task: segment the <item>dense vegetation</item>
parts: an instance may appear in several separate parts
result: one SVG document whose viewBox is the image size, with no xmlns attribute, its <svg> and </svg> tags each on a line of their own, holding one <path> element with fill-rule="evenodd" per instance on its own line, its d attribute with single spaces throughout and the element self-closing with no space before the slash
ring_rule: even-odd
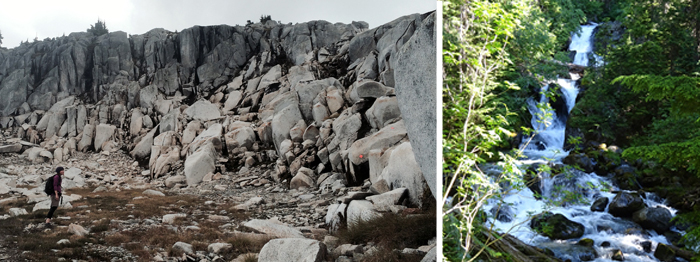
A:
<svg viewBox="0 0 700 262">
<path fill-rule="evenodd" d="M 622 158 L 631 163 L 646 163 L 643 173 L 667 181 L 674 177 L 700 180 L 700 63 L 700 1 L 674 0 L 589 0 L 585 1 L 563 0 L 520 0 L 516 1 L 494 0 L 451 0 L 444 3 L 443 65 L 444 69 L 443 104 L 443 124 L 445 193 L 444 228 L 444 254 L 451 260 L 483 258 L 494 260 L 508 255 L 491 250 L 485 238 L 472 237 L 488 234 L 488 229 L 481 228 L 484 214 L 480 209 L 488 198 L 498 195 L 498 182 L 523 183 L 519 172 L 511 163 L 518 157 L 516 134 L 527 134 L 530 116 L 524 102 L 537 93 L 543 81 L 565 74 L 567 69 L 562 63 L 571 62 L 566 51 L 570 35 L 582 24 L 589 22 L 601 23 L 596 34 L 596 52 L 603 57 L 605 64 L 598 68 L 588 68 L 582 81 L 583 91 L 568 123 L 571 129 L 578 129 L 587 141 L 614 144 L 624 148 Z M 505 172 L 496 179 L 486 176 L 480 168 L 485 162 L 497 162 Z M 689 246 L 697 245 L 700 228 L 690 228 L 686 237 Z M 682 217 L 698 225 L 700 215 L 692 209 L 681 211 Z M 687 194 L 691 183 L 687 183 L 678 193 Z"/>
<path fill-rule="evenodd" d="M 98 19 L 98 20 L 94 25 L 90 25 L 90 28 L 88 29 L 87 30 L 88 33 L 91 33 L 96 36 L 100 36 L 109 33 L 109 31 L 106 26 L 106 23 L 103 21 Z"/>
</svg>

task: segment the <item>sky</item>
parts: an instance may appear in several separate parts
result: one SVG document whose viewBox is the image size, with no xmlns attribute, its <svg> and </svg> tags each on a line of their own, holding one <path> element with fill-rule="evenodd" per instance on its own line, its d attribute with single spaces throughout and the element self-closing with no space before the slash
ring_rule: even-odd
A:
<svg viewBox="0 0 700 262">
<path fill-rule="evenodd" d="M 296 0 L 201 0 L 197 1 L 179 0 L 68 0 L 64 1 L 48 0 L 0 0 L 0 32 L 3 38 L 0 46 L 10 48 L 16 47 L 22 41 L 67 35 L 73 32 L 85 31 L 99 19 L 104 21 L 110 32 L 123 31 L 129 34 L 143 34 L 154 28 L 163 28 L 170 31 L 179 31 L 197 25 L 245 25 L 247 20 L 258 22 L 261 15 L 270 15 L 273 20 L 285 23 L 297 23 L 315 20 L 324 20 L 334 23 L 338 22 L 347 23 L 354 21 L 365 21 L 373 28 L 393 20 L 401 16 L 414 13 L 425 13 L 436 9 L 437 4 L 435 0 Z"/>
</svg>

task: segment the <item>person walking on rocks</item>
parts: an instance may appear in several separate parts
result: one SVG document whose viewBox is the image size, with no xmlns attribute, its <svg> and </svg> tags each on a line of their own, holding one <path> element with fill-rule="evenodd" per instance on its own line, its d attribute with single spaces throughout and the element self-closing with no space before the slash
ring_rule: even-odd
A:
<svg viewBox="0 0 700 262">
<path fill-rule="evenodd" d="M 53 180 L 53 191 L 50 195 L 51 199 L 51 206 L 46 218 L 46 224 L 49 225 L 53 215 L 59 205 L 59 200 L 62 196 L 62 190 L 61 185 L 62 181 L 62 177 L 64 174 L 64 168 L 59 166 L 56 170 L 57 174 L 48 179 Z"/>
</svg>

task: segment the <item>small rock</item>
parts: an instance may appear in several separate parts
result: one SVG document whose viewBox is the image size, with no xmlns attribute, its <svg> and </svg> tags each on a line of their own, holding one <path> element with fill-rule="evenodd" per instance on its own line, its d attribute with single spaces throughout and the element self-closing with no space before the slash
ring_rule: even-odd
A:
<svg viewBox="0 0 700 262">
<path fill-rule="evenodd" d="M 185 253 L 186 254 L 193 254 L 193 249 L 192 245 L 184 242 L 177 242 L 171 247 L 175 250 L 179 250 Z"/>
<path fill-rule="evenodd" d="M 177 176 L 168 177 L 165 181 L 165 183 L 166 187 L 171 188 L 172 188 L 177 184 L 184 184 L 186 181 L 186 177 L 182 175 L 175 175 Z"/>
<path fill-rule="evenodd" d="M 609 199 L 606 197 L 601 197 L 597 199 L 596 199 L 589 210 L 596 212 L 603 212 L 607 206 L 609 202 Z"/>
<path fill-rule="evenodd" d="M 612 260 L 619 261 L 624 261 L 624 257 L 622 251 L 618 249 L 614 249 L 616 250 L 613 250 Z"/>
<path fill-rule="evenodd" d="M 652 242 L 650 241 L 645 241 L 640 243 L 640 246 L 643 248 L 644 252 L 650 253 L 652 249 Z M 609 247 L 609 242 L 608 245 Z"/>
<path fill-rule="evenodd" d="M 165 194 L 159 191 L 148 189 L 150 190 L 146 190 L 142 193 L 145 195 L 156 196 L 165 196 Z"/>
<path fill-rule="evenodd" d="M 358 245 L 346 244 L 345 244 L 338 246 L 334 251 L 335 256 L 336 255 L 353 256 L 354 256 L 355 253 L 360 253 L 364 252 L 362 246 Z"/>
<path fill-rule="evenodd" d="M 77 224 L 70 224 L 68 227 L 68 232 L 74 235 L 80 236 L 81 237 L 86 235 L 90 233 L 87 230 L 81 226 Z"/>
<path fill-rule="evenodd" d="M 338 237 L 327 235 L 329 236 L 325 236 L 323 242 L 325 245 L 331 249 L 333 249 L 338 246 L 339 242 L 340 244 L 340 240 Z"/>
<path fill-rule="evenodd" d="M 208 246 L 208 252 L 216 254 L 220 254 L 220 253 L 229 249 L 233 246 L 232 245 L 228 243 L 213 243 Z"/>
<path fill-rule="evenodd" d="M 23 208 L 10 208 L 9 211 L 9 215 L 13 217 L 21 215 L 25 215 L 29 213 Z"/>
<path fill-rule="evenodd" d="M 57 244 L 60 245 L 66 245 L 70 244 L 70 241 L 67 239 L 62 239 L 58 241 Z"/>
<path fill-rule="evenodd" d="M 213 221 L 216 222 L 227 222 L 231 219 L 230 218 L 226 216 L 214 215 L 209 215 L 208 219 Z"/>
<path fill-rule="evenodd" d="M 166 214 L 168 215 L 164 215 L 162 219 L 162 223 L 173 224 L 177 218 L 185 218 L 186 216 L 186 214 Z"/>
</svg>

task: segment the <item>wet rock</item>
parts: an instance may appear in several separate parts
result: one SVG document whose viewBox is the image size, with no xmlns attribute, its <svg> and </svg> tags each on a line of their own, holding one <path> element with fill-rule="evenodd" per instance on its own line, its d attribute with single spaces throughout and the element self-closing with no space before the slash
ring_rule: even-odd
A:
<svg viewBox="0 0 700 262">
<path fill-rule="evenodd" d="M 616 249 L 612 251 L 613 255 L 612 255 L 611 259 L 617 261 L 624 261 L 624 256 L 621 250 L 617 249 Z"/>
<path fill-rule="evenodd" d="M 593 240 L 588 238 L 583 238 L 585 239 L 581 239 L 577 244 L 578 245 L 587 247 L 591 247 L 595 244 Z"/>
<path fill-rule="evenodd" d="M 265 244 L 258 255 L 258 261 L 265 262 L 286 262 L 290 261 L 305 262 L 320 262 L 324 261 L 326 254 L 326 247 L 323 243 L 316 240 L 309 239 L 287 238 L 283 238 L 281 239 L 274 239 Z"/>
<path fill-rule="evenodd" d="M 606 197 L 601 197 L 597 199 L 596 199 L 589 210 L 596 212 L 604 212 L 609 202 L 609 199 Z"/>
<path fill-rule="evenodd" d="M 640 210 L 635 212 L 632 216 L 633 220 L 644 228 L 647 229 L 652 229 L 661 234 L 669 230 L 671 224 L 672 214 L 666 208 L 660 207 L 655 207 L 653 208 L 644 208 Z"/>
<path fill-rule="evenodd" d="M 530 223 L 530 227 L 537 232 L 553 239 L 569 239 L 582 237 L 584 233 L 584 226 L 576 222 L 570 220 L 561 214 L 555 214 L 548 212 L 547 212 L 534 216 Z"/>
<path fill-rule="evenodd" d="M 581 153 L 577 153 L 579 154 L 571 154 L 566 157 L 562 160 L 563 163 L 567 165 L 577 166 L 583 169 L 584 172 L 589 173 L 594 172 L 594 165 L 592 159 L 588 158 L 585 154 Z"/>
<path fill-rule="evenodd" d="M 676 256 L 676 252 L 669 246 L 662 243 L 659 243 L 654 253 L 654 257 L 664 262 L 673 262 Z"/>
<path fill-rule="evenodd" d="M 643 241 L 645 242 L 641 242 L 640 245 L 644 251 L 645 252 L 650 253 L 652 249 L 652 242 L 650 241 Z"/>
<path fill-rule="evenodd" d="M 542 194 L 542 190 L 541 186 L 542 182 L 542 176 L 536 171 L 531 167 L 532 168 L 528 168 L 523 177 L 524 180 L 527 187 L 531 190 L 534 195 L 535 199 L 541 199 Z"/>
<path fill-rule="evenodd" d="M 494 206 L 490 211 L 491 214 L 499 221 L 507 223 L 512 221 L 514 213 L 513 212 L 512 208 L 508 205 L 501 205 L 499 206 Z"/>
<path fill-rule="evenodd" d="M 615 196 L 611 202 L 608 207 L 609 213 L 617 217 L 631 217 L 633 213 L 639 210 L 644 208 L 644 204 L 643 200 L 639 194 L 634 193 L 620 192 Z"/>
</svg>

